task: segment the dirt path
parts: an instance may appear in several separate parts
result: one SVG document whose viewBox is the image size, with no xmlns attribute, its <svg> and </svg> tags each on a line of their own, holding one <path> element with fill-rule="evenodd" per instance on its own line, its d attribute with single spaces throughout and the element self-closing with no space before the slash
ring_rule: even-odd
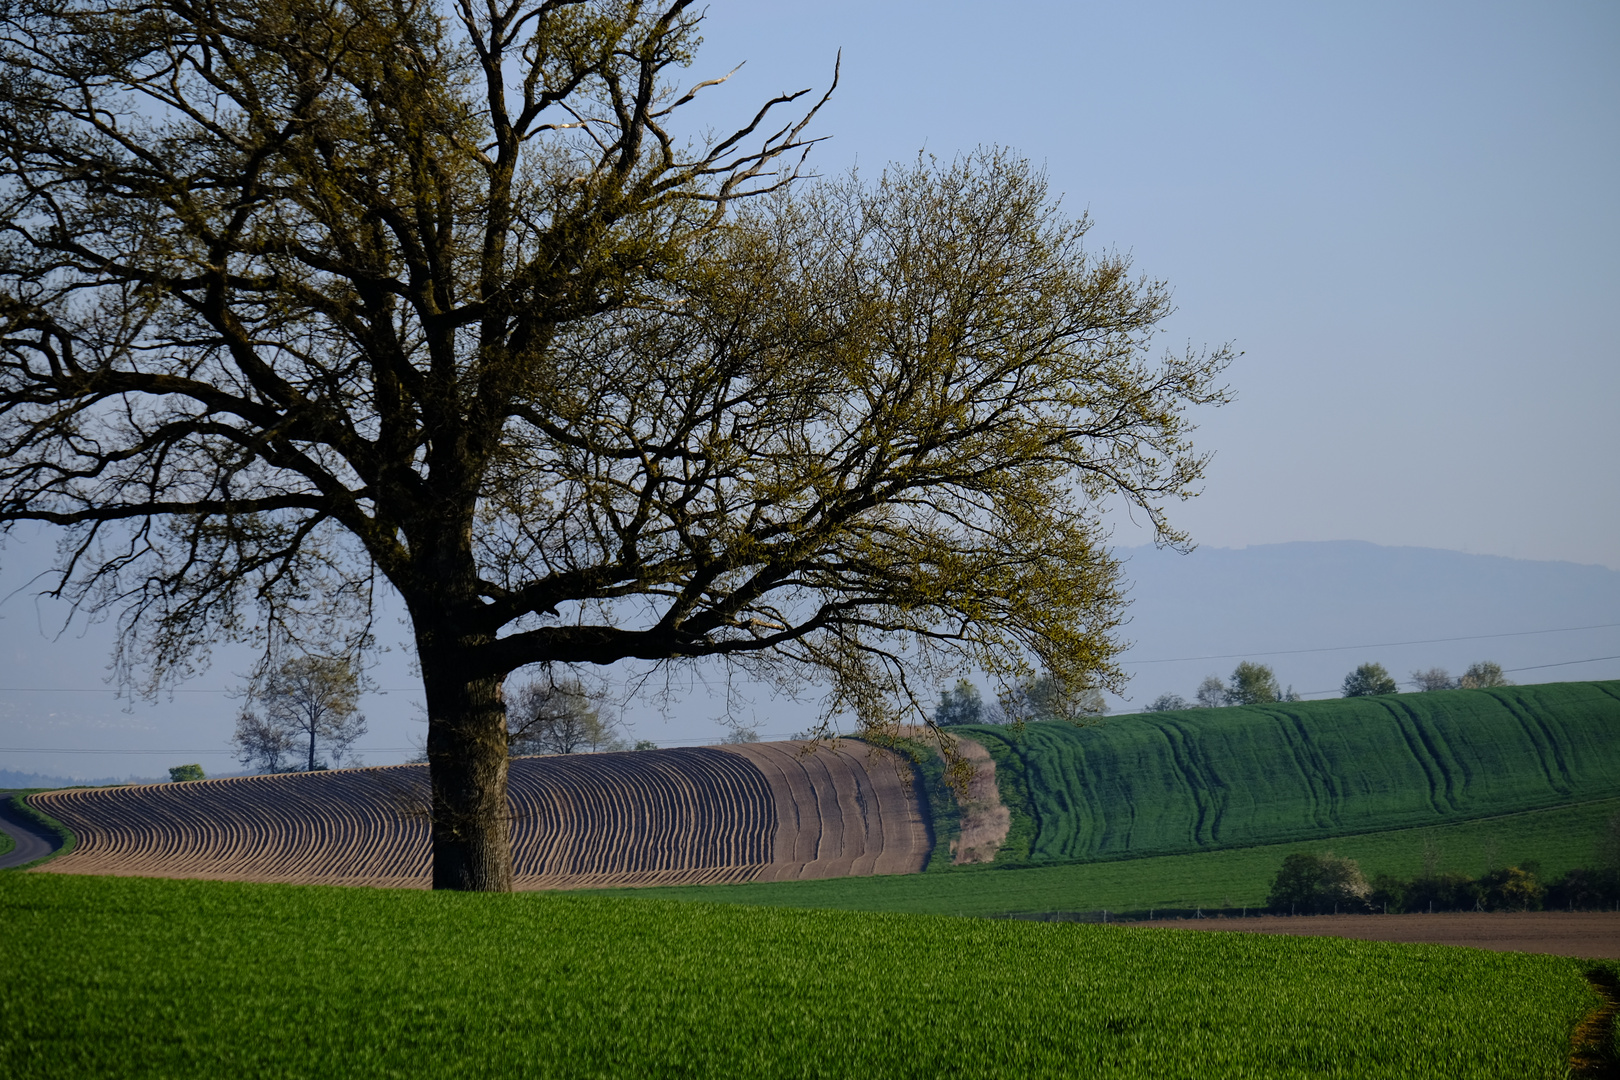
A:
<svg viewBox="0 0 1620 1080">
<path fill-rule="evenodd" d="M 12 791 L 0 791 L 0 830 L 11 836 L 15 843 L 15 847 L 0 857 L 0 870 L 23 865 L 50 854 L 61 846 L 61 839 L 55 833 L 41 827 L 33 821 L 15 811 L 11 804 Z"/>
<path fill-rule="evenodd" d="M 1367 940 L 1468 946 L 1495 951 L 1515 951 L 1597 959 L 1620 959 L 1620 912 L 1530 912 L 1526 913 L 1453 913 L 1386 915 L 1265 916 L 1243 919 L 1163 920 L 1130 924 L 1140 927 L 1267 933 L 1303 936 L 1335 936 Z"/>
</svg>

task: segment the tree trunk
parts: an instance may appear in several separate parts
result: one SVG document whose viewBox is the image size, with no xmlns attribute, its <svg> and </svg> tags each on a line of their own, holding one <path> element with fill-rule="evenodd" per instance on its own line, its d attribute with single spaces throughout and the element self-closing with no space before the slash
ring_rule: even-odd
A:
<svg viewBox="0 0 1620 1080">
<path fill-rule="evenodd" d="M 513 889 L 507 797 L 508 753 L 502 679 L 472 673 L 472 650 L 441 647 L 419 650 L 429 717 L 427 748 L 430 768 L 433 889 L 503 892 Z"/>
</svg>

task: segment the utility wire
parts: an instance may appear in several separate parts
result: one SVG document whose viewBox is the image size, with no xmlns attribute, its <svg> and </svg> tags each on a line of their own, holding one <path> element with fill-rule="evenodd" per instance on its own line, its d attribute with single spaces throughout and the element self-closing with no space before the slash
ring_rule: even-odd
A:
<svg viewBox="0 0 1620 1080">
<path fill-rule="evenodd" d="M 1214 654 L 1175 658 L 1161 658 L 1141 660 L 1128 659 L 1120 661 L 1129 666 L 1163 663 L 1238 658 L 1253 656 L 1271 656 L 1393 647 L 1409 645 L 1492 639 L 1620 627 L 1618 622 L 1586 626 L 1493 634 L 1315 648 L 1261 651 L 1255 650 L 1229 654 Z M 120 693 L 117 689 L 97 688 L 25 687 L 0 687 L 0 693 Z M 176 688 L 159 692 L 163 694 L 239 694 L 241 689 L 214 689 Z M 369 693 L 422 693 L 422 686 L 377 688 Z M 1571 664 L 1591 661 L 1570 661 Z M 1511 670 L 1531 670 L 1530 667 Z"/>
<path fill-rule="evenodd" d="M 0 747 L 0 753 L 48 753 L 171 756 L 236 755 L 237 750 L 109 750 L 78 748 Z M 405 746 L 400 747 L 353 747 L 351 752 L 357 754 L 382 753 L 422 753 L 422 746 Z M 721 744 L 711 739 L 670 740 L 659 744 L 659 749 L 667 749 L 694 746 L 712 746 Z M 796 737 L 798 733 L 763 733 L 758 736 L 758 741 L 786 741 Z"/>
<path fill-rule="evenodd" d="M 1507 672 L 1515 672 L 1574 665 L 1610 660 L 1620 659 L 1620 656 L 1609 656 L 1584 660 L 1570 661 L 1504 669 Z"/>
</svg>

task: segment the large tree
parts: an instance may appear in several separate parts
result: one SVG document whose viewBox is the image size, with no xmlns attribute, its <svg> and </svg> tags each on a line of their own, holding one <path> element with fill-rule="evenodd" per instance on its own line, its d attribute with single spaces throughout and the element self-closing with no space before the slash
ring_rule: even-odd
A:
<svg viewBox="0 0 1620 1080">
<path fill-rule="evenodd" d="M 1113 660 L 1123 594 L 1097 508 L 1108 498 L 1143 511 L 1164 542 L 1182 543 L 1162 508 L 1194 487 L 1205 462 L 1187 443 L 1186 405 L 1218 401 L 1226 352 L 1151 355 L 1151 337 L 1170 307 L 1166 288 L 1080 246 L 1087 223 L 1062 217 L 1037 174 L 999 152 L 894 170 L 874 183 L 795 184 L 816 104 L 775 122 L 799 94 L 769 100 L 733 133 L 685 141 L 672 126 L 695 92 L 669 82 L 698 43 L 690 2 L 326 0 L 12 0 L 0 26 L 0 522 L 47 521 L 65 530 L 56 594 L 121 619 L 120 667 L 154 684 L 181 674 L 220 637 L 267 642 L 267 654 L 350 627 L 358 643 L 378 576 L 404 598 L 428 701 L 434 887 L 509 889 L 504 677 L 524 666 L 725 660 L 774 679 L 825 678 L 829 713 L 851 708 L 869 733 L 890 728 L 920 671 L 969 662 L 1012 680 L 1042 668 L 1077 695 L 1122 682 Z"/>
</svg>

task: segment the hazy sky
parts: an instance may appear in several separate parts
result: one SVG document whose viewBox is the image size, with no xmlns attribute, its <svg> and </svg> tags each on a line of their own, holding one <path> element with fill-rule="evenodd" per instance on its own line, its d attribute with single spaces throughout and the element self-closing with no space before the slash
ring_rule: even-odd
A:
<svg viewBox="0 0 1620 1080">
<path fill-rule="evenodd" d="M 692 80 L 747 66 L 705 98 L 703 116 L 718 126 L 750 114 L 760 100 L 783 90 L 825 86 L 842 48 L 842 84 L 814 128 L 830 138 L 811 158 L 822 173 L 879 172 L 886 162 L 1001 143 L 1044 165 L 1070 212 L 1091 214 L 1093 245 L 1131 253 L 1139 270 L 1173 285 L 1179 310 L 1166 325 L 1166 348 L 1232 343 L 1245 353 L 1229 372 L 1238 403 L 1202 416 L 1197 444 L 1216 453 L 1203 497 L 1172 513 L 1203 544 L 1224 548 L 1296 540 L 1355 539 L 1620 568 L 1620 314 L 1620 4 L 997 4 L 822 2 L 796 5 L 713 1 Z M 225 745 L 236 703 L 210 691 L 122 713 L 105 695 L 0 694 L 0 745 L 185 748 Z M 0 608 L 0 675 L 7 688 L 99 686 L 108 643 L 102 633 L 47 642 L 32 602 L 15 598 Z M 96 775 L 161 774 L 167 757 L 0 755 L 0 767 Z M 370 700 L 374 747 L 396 747 L 421 738 L 407 694 Z M 712 734 L 721 704 L 710 699 L 678 708 L 678 721 L 640 720 L 640 733 L 672 741 Z M 21 585 L 17 572 L 45 554 L 38 542 L 0 555 L 0 597 Z M 229 659 L 191 687 L 216 692 L 234 683 Z M 411 683 L 398 656 L 384 669 L 384 686 Z M 1139 544 L 1144 537 L 1122 520 L 1118 542 Z M 392 750 L 369 757 L 382 764 L 405 756 Z"/>
<path fill-rule="evenodd" d="M 813 154 L 823 172 L 874 171 L 923 149 L 945 158 L 984 143 L 1003 144 L 1044 165 L 1072 213 L 1090 212 L 1095 244 L 1132 253 L 1138 269 L 1173 285 L 1179 310 L 1166 327 L 1167 347 L 1232 342 L 1245 353 L 1229 374 L 1239 402 L 1204 418 L 1199 443 L 1217 454 L 1203 497 L 1177 514 L 1200 541 L 1224 547 L 1302 539 L 1355 539 L 1620 566 L 1620 199 L 1620 4 L 1462 4 L 1018 3 L 996 4 L 838 2 L 795 5 L 712 2 L 696 73 L 706 77 L 748 63 L 710 102 L 717 124 L 726 108 L 784 89 L 825 85 L 835 54 L 843 48 L 842 85 L 817 124 L 831 139 Z"/>
</svg>

